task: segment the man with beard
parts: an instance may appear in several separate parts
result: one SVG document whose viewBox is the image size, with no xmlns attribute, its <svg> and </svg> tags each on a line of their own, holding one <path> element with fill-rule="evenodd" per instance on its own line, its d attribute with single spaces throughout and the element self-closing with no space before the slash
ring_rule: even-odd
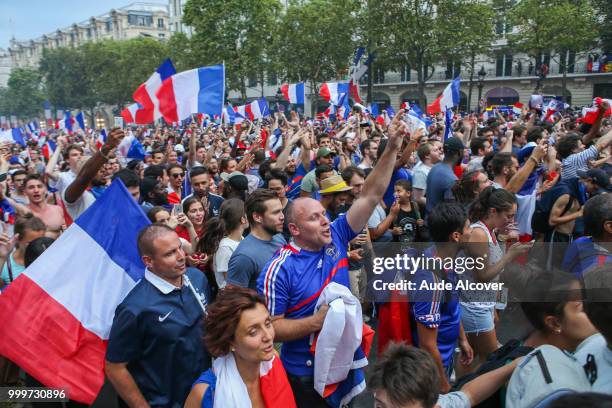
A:
<svg viewBox="0 0 612 408">
<path fill-rule="evenodd" d="M 227 283 L 249 288 L 256 289 L 257 279 L 265 264 L 286 242 L 282 235 L 284 219 L 282 204 L 276 193 L 268 189 L 258 189 L 249 196 L 245 203 L 245 211 L 250 227 L 250 234 L 241 241 L 229 260 L 228 269 Z"/>
<path fill-rule="evenodd" d="M 219 215 L 220 208 L 224 200 L 221 196 L 209 192 L 211 180 L 209 172 L 206 168 L 202 166 L 197 167 L 193 167 L 189 175 L 193 193 L 183 199 L 182 203 L 190 197 L 196 197 L 202 202 L 203 208 L 207 209 L 207 218 Z"/>
<path fill-rule="evenodd" d="M 162 185 L 158 180 L 150 177 L 144 177 L 140 183 L 140 191 L 142 200 L 141 205 L 145 213 L 146 213 L 155 206 L 161 206 L 168 208 L 169 204 L 167 198 L 164 187 Z"/>
<path fill-rule="evenodd" d="M 452 193 L 451 189 L 457 180 L 457 176 L 453 172 L 454 167 L 458 165 L 463 158 L 465 148 L 462 141 L 458 138 L 454 137 L 449 137 L 444 143 L 443 147 L 444 155 L 443 161 L 432 167 L 427 176 L 426 191 L 426 210 L 428 214 L 438 203 L 448 200 L 452 198 Z"/>
<path fill-rule="evenodd" d="M 363 160 L 359 163 L 358 167 L 364 170 L 369 169 L 373 167 L 377 157 L 378 144 L 370 139 L 367 139 L 361 143 L 361 151 L 363 156 Z"/>
<path fill-rule="evenodd" d="M 61 194 L 67 210 L 71 218 L 75 220 L 88 208 L 95 202 L 96 198 L 92 192 L 86 188 L 100 186 L 106 182 L 105 177 L 104 165 L 108 160 L 110 155 L 117 147 L 125 135 L 121 128 L 113 128 L 109 134 L 106 143 L 94 155 L 80 163 L 79 170 L 76 177 Z"/>
<path fill-rule="evenodd" d="M 34 215 L 42 220 L 47 227 L 47 231 L 58 236 L 66 225 L 63 209 L 60 206 L 47 203 L 47 187 L 43 182 L 40 174 L 36 173 L 27 176 L 24 184 L 25 188 L 25 193 L 29 201 L 27 207 Z"/>
<path fill-rule="evenodd" d="M 339 215 L 346 212 L 348 208 L 347 203 L 350 197 L 351 187 L 347 185 L 340 175 L 333 175 L 326 178 L 321 181 L 320 200 L 321 204 L 326 211 L 330 221 L 334 221 Z"/>
</svg>

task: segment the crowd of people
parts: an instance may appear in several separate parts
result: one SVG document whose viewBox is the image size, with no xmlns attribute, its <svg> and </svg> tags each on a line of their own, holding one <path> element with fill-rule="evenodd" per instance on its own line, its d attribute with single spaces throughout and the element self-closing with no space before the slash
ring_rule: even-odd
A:
<svg viewBox="0 0 612 408">
<path fill-rule="evenodd" d="M 554 122 L 543 121 L 541 111 L 525 108 L 519 115 L 498 114 L 490 119 L 476 114 L 455 115 L 449 130 L 442 115 L 430 116 L 431 126 L 409 127 L 402 109 L 392 119 L 378 120 L 356 105 L 347 120 L 312 119 L 277 111 L 271 118 L 234 126 L 211 122 L 111 130 L 102 144 L 94 131 L 70 133 L 51 130 L 39 137 L 56 142 L 56 149 L 44 158 L 40 143 L 32 140 L 25 146 L 7 143 L 0 145 L 0 203 L 3 231 L 0 237 L 1 291 L 10 286 L 33 260 L 100 197 L 113 180 L 120 179 L 151 222 L 140 233 L 135 244 L 146 268 L 144 277 L 116 309 L 107 349 L 105 374 L 119 396 L 120 407 L 306 407 L 349 406 L 365 387 L 346 383 L 363 370 L 376 407 L 575 407 L 612 406 L 612 198 L 610 194 L 612 126 L 605 101 L 594 124 L 586 126 L 571 109 L 560 113 Z M 442 263 L 402 270 L 391 268 L 379 276 L 371 270 L 373 259 L 383 253 L 389 258 L 401 253 L 436 260 L 466 258 L 481 260 L 480 267 L 449 267 Z M 145 147 L 144 161 L 121 158 L 116 149 L 129 132 Z M 382 278 L 387 285 L 407 280 L 427 288 L 374 294 L 373 280 Z M 16 384 L 20 369 L 2 357 L 0 373 L 5 384 Z M 371 366 L 359 365 L 361 351 L 371 359 Z M 372 349 L 371 326 L 375 331 L 376 352 Z"/>
</svg>

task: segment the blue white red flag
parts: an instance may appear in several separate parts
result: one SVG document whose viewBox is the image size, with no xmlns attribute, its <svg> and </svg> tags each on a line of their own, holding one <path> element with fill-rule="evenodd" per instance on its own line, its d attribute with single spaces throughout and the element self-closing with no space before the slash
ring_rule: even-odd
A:
<svg viewBox="0 0 612 408">
<path fill-rule="evenodd" d="M 159 101 L 156 94 L 164 81 L 176 73 L 176 71 L 170 59 L 166 59 L 147 80 L 147 81 L 140 85 L 134 93 L 133 96 L 134 101 L 140 104 L 142 110 L 147 111 L 145 115 L 144 111 L 140 113 L 140 118 L 149 120 L 149 123 L 162 117 L 159 107 Z M 132 123 L 137 123 L 139 122 L 133 121 Z"/>
<path fill-rule="evenodd" d="M 70 399 L 89 404 L 95 400 L 104 382 L 104 361 L 107 343 L 116 307 L 144 275 L 144 266 L 139 256 L 136 244 L 138 232 L 150 222 L 120 180 L 115 180 L 107 190 L 31 265 L 0 294 L 0 318 L 3 334 L 0 338 L 0 352 L 46 386 L 70 389 Z"/>
<path fill-rule="evenodd" d="M 460 99 L 460 77 L 456 77 L 451 83 L 450 82 L 444 90 L 432 104 L 428 105 L 427 110 L 428 114 L 433 115 L 437 113 L 443 113 L 452 108 L 459 105 Z"/>
</svg>

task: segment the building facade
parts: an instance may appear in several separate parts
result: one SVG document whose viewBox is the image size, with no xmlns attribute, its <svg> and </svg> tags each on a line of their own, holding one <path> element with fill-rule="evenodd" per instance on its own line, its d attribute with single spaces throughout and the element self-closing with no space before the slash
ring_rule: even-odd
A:
<svg viewBox="0 0 612 408">
<path fill-rule="evenodd" d="M 169 19 L 170 31 L 173 33 L 183 33 L 190 37 L 193 33 L 193 28 L 184 24 L 182 21 L 183 17 L 183 11 L 185 4 L 188 0 L 169 0 Z"/>
<path fill-rule="evenodd" d="M 4 49 L 0 48 L 0 88 L 6 87 L 10 76 L 11 68 L 11 57 L 8 51 Z"/>
<path fill-rule="evenodd" d="M 41 59 L 44 49 L 50 49 L 64 47 L 77 47 L 88 42 L 110 39 L 117 40 L 124 40 L 142 37 L 146 37 L 164 40 L 170 36 L 168 7 L 162 4 L 157 4 L 137 2 L 120 8 L 111 10 L 107 13 L 99 16 L 93 16 L 86 20 L 44 35 L 38 38 L 26 41 L 11 40 L 9 51 L 11 62 L 13 68 L 26 67 L 36 67 Z"/>
</svg>

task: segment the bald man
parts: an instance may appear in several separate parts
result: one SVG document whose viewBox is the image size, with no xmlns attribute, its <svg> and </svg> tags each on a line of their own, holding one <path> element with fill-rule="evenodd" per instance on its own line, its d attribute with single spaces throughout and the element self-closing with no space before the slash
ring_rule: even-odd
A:
<svg viewBox="0 0 612 408">
<path fill-rule="evenodd" d="M 323 398 L 313 389 L 313 357 L 309 350 L 309 336 L 321 330 L 328 307 L 324 306 L 315 314 L 315 303 L 326 284 L 333 281 L 349 288 L 349 277 L 347 253 L 348 243 L 363 229 L 375 207 L 381 199 L 389 183 L 405 131 L 405 124 L 401 120 L 404 111 L 400 111 L 390 126 L 388 145 L 364 186 L 361 195 L 352 205 L 348 212 L 338 217 L 334 222 L 330 222 L 321 203 L 311 198 L 297 198 L 288 210 L 288 227 L 293 241 L 278 252 L 265 266 L 257 281 L 257 288 L 265 296 L 276 333 L 275 340 L 283 343 L 281 357 L 289 378 L 298 407 L 328 407 Z M 410 142 L 407 148 L 414 149 L 415 142 Z"/>
</svg>

